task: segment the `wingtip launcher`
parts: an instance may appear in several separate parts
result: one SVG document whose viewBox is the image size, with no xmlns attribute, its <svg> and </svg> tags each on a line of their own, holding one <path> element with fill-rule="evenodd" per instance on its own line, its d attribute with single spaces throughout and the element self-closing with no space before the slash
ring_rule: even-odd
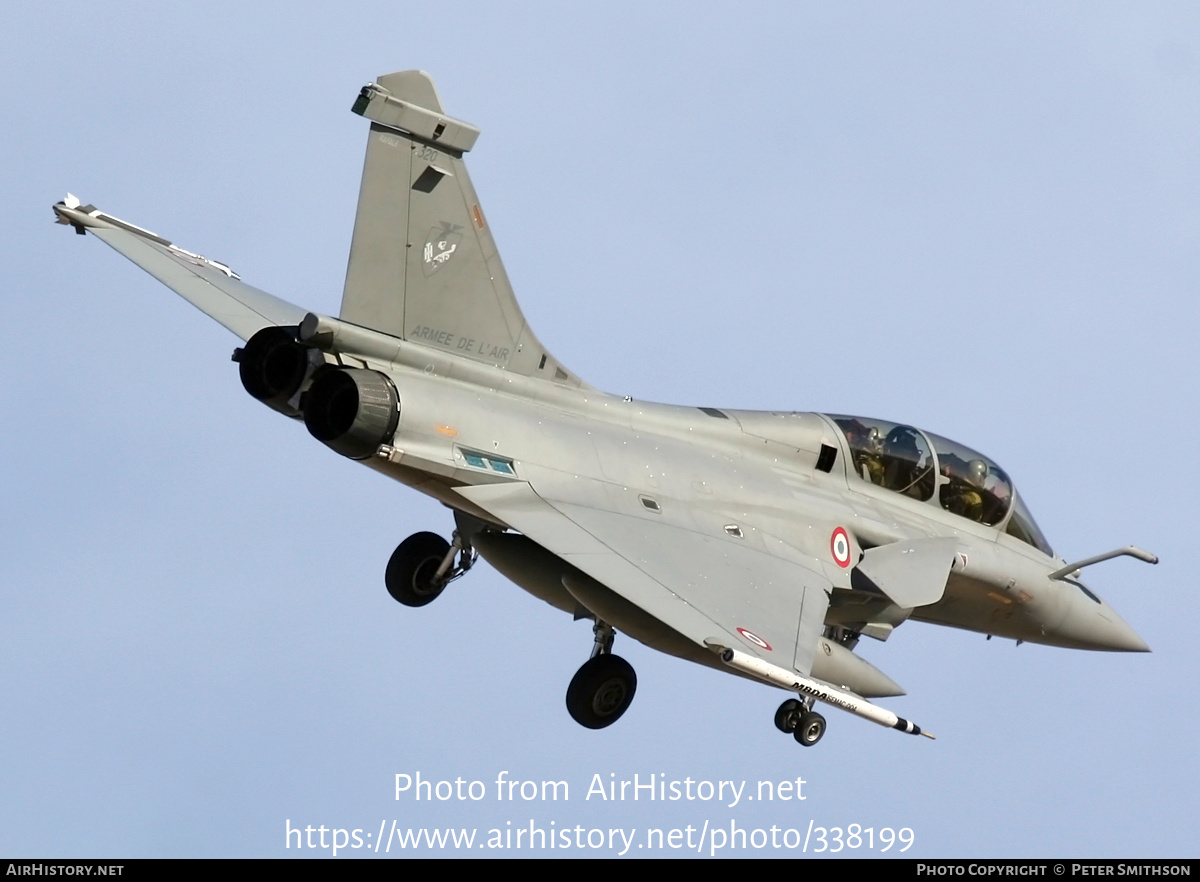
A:
<svg viewBox="0 0 1200 882">
<path fill-rule="evenodd" d="M 125 231 L 167 249 L 179 257 L 197 265 L 207 265 L 223 273 L 226 277 L 240 281 L 241 277 L 227 265 L 179 247 L 168 240 L 146 229 L 123 220 L 100 210 L 91 204 L 84 205 L 77 197 L 68 192 L 65 199 L 51 206 L 56 216 L 56 223 L 72 226 L 77 234 L 85 235 L 88 229 L 116 229 Z"/>
</svg>

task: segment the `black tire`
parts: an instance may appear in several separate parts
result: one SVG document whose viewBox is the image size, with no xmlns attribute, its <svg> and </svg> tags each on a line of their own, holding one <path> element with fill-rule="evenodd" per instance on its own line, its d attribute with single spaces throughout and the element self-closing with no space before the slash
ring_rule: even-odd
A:
<svg viewBox="0 0 1200 882">
<path fill-rule="evenodd" d="M 412 607 L 423 606 L 433 601 L 443 590 L 445 583 L 436 583 L 434 577 L 439 566 L 451 546 L 442 536 L 429 532 L 420 532 L 407 537 L 393 552 L 385 571 L 385 584 L 390 595 L 401 604 Z"/>
<path fill-rule="evenodd" d="M 782 733 L 791 734 L 795 732 L 799 724 L 801 716 L 804 712 L 804 705 L 797 699 L 788 699 L 781 704 L 775 713 L 775 725 Z"/>
<path fill-rule="evenodd" d="M 826 721 L 822 715 L 813 711 L 808 711 L 801 715 L 798 725 L 793 734 L 796 741 L 803 746 L 808 747 L 815 745 L 822 737 L 826 730 Z"/>
<path fill-rule="evenodd" d="M 605 728 L 618 720 L 630 705 L 636 691 L 637 679 L 633 668 L 622 658 L 609 654 L 593 657 L 577 671 L 567 690 L 566 705 L 571 717 L 582 726 L 591 729 Z"/>
</svg>

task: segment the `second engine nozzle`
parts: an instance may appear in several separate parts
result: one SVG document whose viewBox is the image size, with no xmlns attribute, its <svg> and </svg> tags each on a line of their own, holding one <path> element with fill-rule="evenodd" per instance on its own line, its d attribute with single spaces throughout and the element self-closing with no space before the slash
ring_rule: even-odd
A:
<svg viewBox="0 0 1200 882">
<path fill-rule="evenodd" d="M 400 411 L 399 396 L 391 380 L 378 371 L 353 368 L 340 368 L 319 373 L 304 397 L 304 417 L 306 426 L 313 436 L 344 456 L 358 460 L 370 458 L 383 443 L 391 440 L 397 428 Z"/>
<path fill-rule="evenodd" d="M 279 412 L 295 417 L 300 413 L 288 403 L 302 385 L 308 368 L 308 349 L 296 341 L 296 328 L 270 326 L 262 329 L 251 337 L 243 348 L 237 350 L 234 357 L 239 364 L 239 374 L 244 387 L 253 397 Z"/>
</svg>

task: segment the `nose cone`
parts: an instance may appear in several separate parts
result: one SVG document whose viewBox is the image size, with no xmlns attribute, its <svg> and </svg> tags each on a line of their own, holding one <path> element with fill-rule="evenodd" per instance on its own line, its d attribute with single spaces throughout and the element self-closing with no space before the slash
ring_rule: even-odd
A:
<svg viewBox="0 0 1200 882">
<path fill-rule="evenodd" d="M 1150 647 L 1110 606 L 1092 595 L 1090 591 L 1078 590 L 1073 593 L 1067 614 L 1057 630 L 1058 637 L 1064 641 L 1064 645 L 1076 648 L 1105 651 L 1136 652 L 1150 652 Z"/>
</svg>

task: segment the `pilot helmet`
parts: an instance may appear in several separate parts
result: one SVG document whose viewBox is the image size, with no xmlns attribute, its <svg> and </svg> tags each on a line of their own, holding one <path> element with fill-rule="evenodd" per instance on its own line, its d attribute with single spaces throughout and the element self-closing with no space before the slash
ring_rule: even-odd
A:
<svg viewBox="0 0 1200 882">
<path fill-rule="evenodd" d="M 878 453 L 882 451 L 884 440 L 879 428 L 875 426 L 871 426 L 867 433 L 864 446 L 869 452 Z"/>
<path fill-rule="evenodd" d="M 915 459 L 920 453 L 920 448 L 918 444 L 916 431 L 912 428 L 907 426 L 896 426 L 888 434 L 884 442 L 884 446 L 887 453 Z"/>
</svg>

